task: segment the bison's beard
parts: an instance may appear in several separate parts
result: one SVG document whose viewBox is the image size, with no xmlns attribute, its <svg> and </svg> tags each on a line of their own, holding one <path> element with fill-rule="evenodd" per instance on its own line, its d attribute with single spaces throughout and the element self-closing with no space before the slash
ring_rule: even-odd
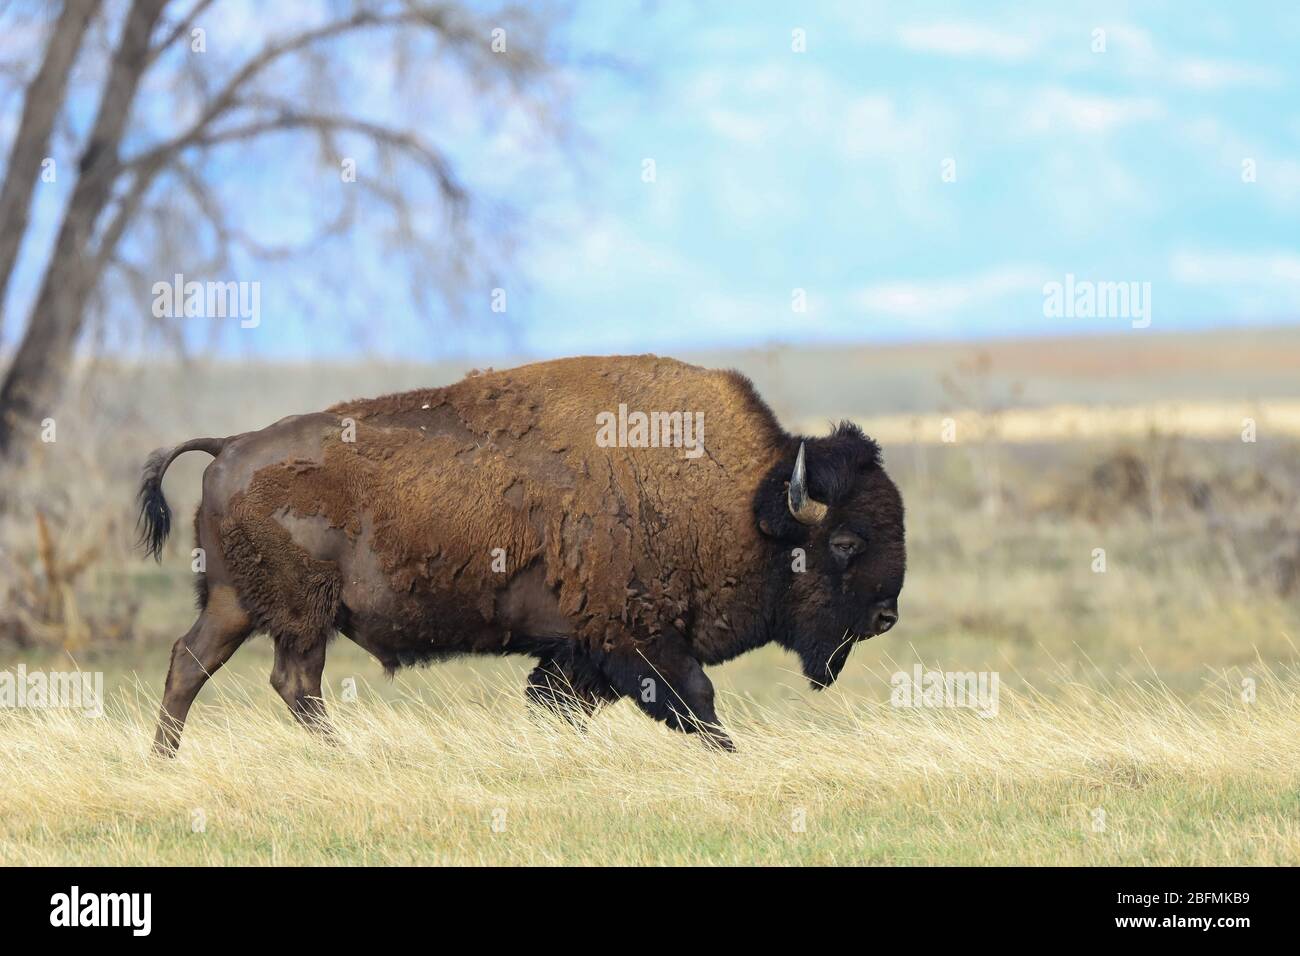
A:
<svg viewBox="0 0 1300 956">
<path fill-rule="evenodd" d="M 774 606 L 772 636 L 777 643 L 798 655 L 803 673 L 815 690 L 821 690 L 834 683 L 845 666 L 858 636 L 853 615 L 854 602 L 837 602 L 815 582 L 808 582 L 804 576 L 796 575 L 796 580 L 789 589 L 776 592 L 772 596 Z"/>
<path fill-rule="evenodd" d="M 815 690 L 821 690 L 833 684 L 845 666 L 855 641 L 853 634 L 846 633 L 838 640 L 829 640 L 823 635 L 800 634 L 791 647 L 799 656 L 803 672 Z"/>
</svg>

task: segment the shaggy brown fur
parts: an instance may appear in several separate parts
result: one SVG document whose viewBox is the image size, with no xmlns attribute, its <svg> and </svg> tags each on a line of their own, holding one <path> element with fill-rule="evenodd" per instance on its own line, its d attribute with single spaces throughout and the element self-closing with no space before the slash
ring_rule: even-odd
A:
<svg viewBox="0 0 1300 956">
<path fill-rule="evenodd" d="M 808 444 L 810 489 L 833 507 L 824 527 L 808 528 L 791 519 L 782 496 L 800 440 L 786 434 L 743 376 L 650 356 L 559 360 L 470 376 L 453 385 L 343 404 L 226 440 L 199 439 L 151 458 L 141 496 L 147 535 L 157 551 L 162 472 L 173 457 L 189 447 L 217 452 L 207 471 L 195 530 L 209 564 L 200 595 L 232 592 L 235 606 L 213 613 L 212 597 L 195 628 L 220 634 L 191 654 L 219 666 L 231 634 L 265 629 L 277 643 L 277 688 L 303 720 L 320 727 L 319 676 L 326 641 L 337 628 L 389 668 L 458 653 L 526 653 L 541 661 L 529 682 L 529 698 L 568 713 L 627 695 L 656 717 L 729 747 L 712 710 L 712 689 L 700 668 L 774 639 L 798 651 L 814 684 L 830 683 L 843 663 L 846 632 L 871 631 L 874 619 L 863 610 L 892 603 L 902 585 L 902 507 L 871 442 L 849 426 Z M 680 448 L 599 447 L 596 415 L 617 410 L 622 402 L 631 410 L 704 413 L 704 454 L 692 459 Z M 812 548 L 847 521 L 873 537 L 870 580 L 856 580 L 827 541 L 804 575 L 792 569 L 791 548 Z M 170 753 L 193 695 L 188 684 L 172 696 L 170 676 L 158 747 Z M 797 622 L 803 613 L 839 633 L 810 635 Z"/>
</svg>

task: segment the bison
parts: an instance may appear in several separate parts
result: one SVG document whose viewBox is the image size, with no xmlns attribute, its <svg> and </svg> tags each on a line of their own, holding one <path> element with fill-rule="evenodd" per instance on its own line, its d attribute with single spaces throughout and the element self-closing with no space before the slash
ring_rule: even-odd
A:
<svg viewBox="0 0 1300 956">
<path fill-rule="evenodd" d="M 232 437 L 193 439 L 149 457 L 139 495 L 143 546 L 158 559 L 172 520 L 160 486 L 168 465 L 186 451 L 209 453 L 194 530 L 206 565 L 197 582 L 199 617 L 173 648 L 154 746 L 159 754 L 174 755 L 191 704 L 205 682 L 255 630 L 267 632 L 275 643 L 271 683 L 303 724 L 329 734 L 320 688 L 327 643 L 339 631 L 376 657 L 386 671 L 461 654 L 525 654 L 538 660 L 526 686 L 527 699 L 580 725 L 604 703 L 627 697 L 649 715 L 725 749 L 734 749 L 714 710 L 714 690 L 703 668 L 772 642 L 796 653 L 813 687 L 826 687 L 838 677 L 853 645 L 895 625 L 905 569 L 903 503 L 873 441 L 847 421 L 822 438 L 787 434 L 745 376 L 652 356 L 572 358 L 472 374 L 454 385 L 349 402 Z"/>
</svg>

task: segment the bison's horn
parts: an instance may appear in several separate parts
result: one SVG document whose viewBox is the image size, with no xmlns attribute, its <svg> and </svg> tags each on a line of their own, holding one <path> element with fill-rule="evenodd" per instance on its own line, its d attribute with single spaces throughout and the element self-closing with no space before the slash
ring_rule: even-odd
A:
<svg viewBox="0 0 1300 956">
<path fill-rule="evenodd" d="M 801 443 L 788 489 L 787 501 L 790 512 L 795 519 L 806 525 L 815 525 L 822 521 L 827 511 L 827 505 L 810 498 L 807 489 L 804 443 Z"/>
</svg>

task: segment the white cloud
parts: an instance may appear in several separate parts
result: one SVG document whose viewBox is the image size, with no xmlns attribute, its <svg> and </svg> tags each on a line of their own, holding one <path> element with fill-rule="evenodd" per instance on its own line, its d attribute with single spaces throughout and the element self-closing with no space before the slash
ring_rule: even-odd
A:
<svg viewBox="0 0 1300 956">
<path fill-rule="evenodd" d="M 1171 256 L 1170 273 L 1175 280 L 1190 285 L 1235 284 L 1274 287 L 1288 287 L 1300 292 L 1300 254 L 1287 251 L 1257 253 L 1181 251 Z"/>
<path fill-rule="evenodd" d="M 1196 56 L 1188 56 L 1162 52 L 1157 48 L 1148 31 L 1134 25 L 1122 23 L 1106 27 L 1109 42 L 1130 75 L 1147 79 L 1166 80 L 1178 86 L 1203 91 L 1209 91 L 1235 87 L 1267 87 L 1279 85 L 1282 78 L 1278 71 L 1262 66 Z"/>
<path fill-rule="evenodd" d="M 729 142 L 753 144 L 789 135 L 809 135 L 829 130 L 838 117 L 841 102 L 847 94 L 833 76 L 823 69 L 813 66 L 795 68 L 787 64 L 770 63 L 750 69 L 714 67 L 696 72 L 685 79 L 677 95 L 692 106 L 691 113 L 702 117 L 708 131 Z M 801 104 L 798 112 L 788 109 L 791 102 Z"/>
<path fill-rule="evenodd" d="M 893 99 L 886 94 L 869 94 L 842 102 L 842 147 L 846 156 L 853 159 L 869 156 L 891 156 L 916 150 L 924 140 L 932 116 L 920 117 L 914 109 L 907 119 L 901 116 Z"/>
<path fill-rule="evenodd" d="M 1116 97 L 1081 94 L 1057 87 L 1050 87 L 1041 90 L 1031 98 L 1025 112 L 1024 125 L 1035 132 L 1057 132 L 1064 127 L 1080 132 L 1105 134 L 1124 125 L 1162 118 L 1166 113 L 1162 102 L 1152 97 Z"/>
<path fill-rule="evenodd" d="M 899 281 L 874 284 L 854 293 L 851 300 L 853 305 L 866 312 L 912 318 L 930 317 L 941 318 L 944 313 L 958 312 L 1002 299 L 1015 294 L 1032 292 L 1041 289 L 1044 274 L 1042 270 L 1023 265 L 1007 265 L 975 275 L 959 278 L 922 281 Z"/>
<path fill-rule="evenodd" d="M 937 96 L 921 96 L 904 103 L 885 93 L 863 91 L 848 85 L 849 78 L 791 56 L 796 65 L 776 61 L 751 70 L 714 66 L 684 78 L 681 99 L 692 104 L 703 135 L 718 148 L 702 149 L 692 168 L 692 179 L 727 220 L 742 229 L 796 220 L 809 209 L 806 190 L 791 188 L 791 176 L 798 164 L 816 164 L 823 178 L 843 180 L 839 204 L 879 223 L 923 222 L 933 228 L 943 224 L 948 196 L 935 190 L 941 160 L 952 153 L 961 125 L 950 105 Z"/>
<path fill-rule="evenodd" d="M 711 130 L 723 139 L 731 142 L 752 145 L 763 141 L 768 133 L 768 125 L 763 118 L 721 108 L 709 109 L 706 115 L 706 121 Z"/>
<path fill-rule="evenodd" d="M 905 49 L 951 57 L 992 60 L 1007 63 L 1050 57 L 1058 60 L 1066 50 L 1086 49 L 1092 30 L 1079 31 L 1061 23 L 1037 23 L 1029 28 L 1001 27 L 965 21 L 939 21 L 931 23 L 902 25 L 896 32 L 897 43 Z M 1128 22 L 1102 24 L 1107 40 L 1106 57 L 1117 59 L 1119 68 L 1128 76 L 1200 91 L 1211 91 L 1239 87 L 1276 87 L 1285 79 L 1279 70 L 1255 64 L 1160 50 L 1148 30 Z M 1084 53 L 1094 67 L 1099 57 Z"/>
<path fill-rule="evenodd" d="M 1174 282 L 1199 290 L 1193 294 L 1202 298 L 1202 307 L 1218 315 L 1266 317 L 1273 321 L 1284 315 L 1293 315 L 1300 306 L 1300 254 L 1290 251 L 1235 252 L 1225 251 L 1184 250 L 1171 255 L 1169 272 Z"/>
<path fill-rule="evenodd" d="M 648 241 L 623 222 L 612 218 L 593 220 L 573 219 L 557 224 L 556 229 L 563 239 L 537 244 L 530 262 L 530 272 L 553 288 L 568 287 L 576 289 L 623 283 L 696 282 L 700 277 L 696 266 L 668 247 Z"/>
<path fill-rule="evenodd" d="M 1260 66 L 1199 58 L 1187 58 L 1174 61 L 1170 66 L 1173 79 L 1181 85 L 1198 90 L 1214 90 L 1236 86 L 1265 87 L 1277 85 L 1280 81 L 1280 74 L 1275 70 Z"/>
<path fill-rule="evenodd" d="M 999 30 L 975 23 L 955 21 L 941 21 L 936 23 L 903 25 L 898 31 L 898 39 L 903 47 L 911 50 L 949 56 L 983 58 L 1004 61 L 1024 60 L 1037 50 L 1038 39 L 1025 34 Z"/>
</svg>

